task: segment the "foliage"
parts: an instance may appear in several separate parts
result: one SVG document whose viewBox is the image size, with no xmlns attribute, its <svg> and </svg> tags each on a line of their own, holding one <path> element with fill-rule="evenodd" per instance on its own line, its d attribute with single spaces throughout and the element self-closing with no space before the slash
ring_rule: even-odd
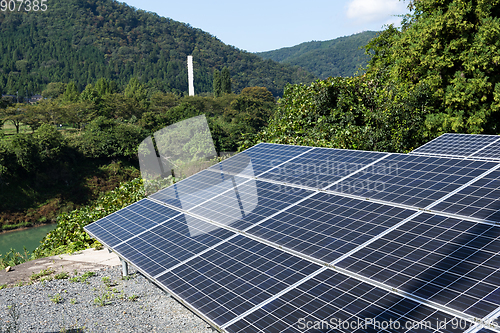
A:
<svg viewBox="0 0 500 333">
<path fill-rule="evenodd" d="M 88 124 L 85 131 L 81 134 L 73 138 L 71 144 L 79 150 L 84 156 L 93 158 L 110 157 L 135 157 L 137 154 L 137 148 L 139 144 L 148 134 L 137 125 L 123 123 L 100 116 L 95 119 Z"/>
<path fill-rule="evenodd" d="M 426 130 L 423 135 L 427 138 L 432 138 L 446 132 L 477 133 L 498 134 L 500 130 L 498 126 L 500 118 L 500 32 L 500 1 L 487 1 L 467 2 L 459 0 L 438 1 L 434 0 L 413 1 L 410 5 L 412 13 L 404 18 L 402 30 L 390 27 L 368 45 L 367 49 L 374 54 L 369 64 L 368 74 L 385 75 L 385 85 L 394 87 L 397 92 L 396 99 L 407 90 L 419 90 L 423 85 L 429 92 L 429 105 L 432 109 L 425 117 Z"/>
<path fill-rule="evenodd" d="M 213 95 L 216 97 L 220 97 L 220 96 L 222 93 L 222 85 L 220 72 L 216 69 L 215 69 L 213 73 Z"/>
<path fill-rule="evenodd" d="M 416 91 L 410 92 L 396 104 L 392 99 L 392 91 L 380 86 L 380 82 L 375 79 L 370 80 L 365 76 L 348 78 L 330 78 L 324 81 L 319 80 L 310 85 L 289 85 L 285 90 L 283 98 L 279 101 L 277 111 L 267 127 L 256 135 L 246 135 L 241 143 L 240 149 L 244 149 L 258 142 L 272 142 L 276 143 L 354 149 L 405 152 L 418 145 L 416 133 L 421 132 L 422 114 L 422 108 L 425 104 L 425 91 Z"/>
<path fill-rule="evenodd" d="M 229 69 L 226 67 L 224 67 L 221 72 L 220 75 L 221 88 L 221 92 L 225 94 L 229 94 L 232 92 L 231 85 L 231 81 Z"/>
<path fill-rule="evenodd" d="M 41 244 L 34 252 L 34 256 L 38 258 L 57 254 L 82 250 L 97 245 L 95 241 L 88 236 L 83 227 L 118 210 L 127 206 L 143 198 L 144 194 L 141 180 L 137 178 L 129 182 L 121 184 L 121 186 L 103 195 L 93 203 L 71 212 L 61 214 L 58 218 L 58 226 L 42 240 Z"/>
<path fill-rule="evenodd" d="M 16 249 L 11 249 L 5 254 L 4 255 L 0 254 L 0 270 L 2 270 L 9 266 L 13 267 L 14 266 L 18 265 L 27 261 L 33 259 L 33 255 L 29 253 L 25 247 L 24 249 L 24 253 L 20 253 L 15 250 Z"/>
<path fill-rule="evenodd" d="M 288 47 L 270 51 L 255 53 L 259 56 L 265 59 L 270 59 L 282 63 L 301 67 L 322 79 L 339 76 L 346 77 L 355 75 L 361 67 L 365 67 L 370 57 L 364 53 L 362 49 L 370 40 L 376 36 L 377 32 L 369 31 L 360 33 L 327 41 L 313 41 L 300 44 L 292 47 Z"/>
</svg>

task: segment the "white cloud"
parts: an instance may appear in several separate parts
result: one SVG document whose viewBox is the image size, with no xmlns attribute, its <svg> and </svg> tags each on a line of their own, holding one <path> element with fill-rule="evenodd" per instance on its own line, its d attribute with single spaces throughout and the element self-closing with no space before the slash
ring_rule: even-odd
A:
<svg viewBox="0 0 500 333">
<path fill-rule="evenodd" d="M 367 22 L 384 21 L 391 20 L 390 16 L 393 15 L 405 13 L 405 5 L 402 1 L 396 0 L 351 0 L 347 6 L 347 17 L 354 20 Z"/>
</svg>

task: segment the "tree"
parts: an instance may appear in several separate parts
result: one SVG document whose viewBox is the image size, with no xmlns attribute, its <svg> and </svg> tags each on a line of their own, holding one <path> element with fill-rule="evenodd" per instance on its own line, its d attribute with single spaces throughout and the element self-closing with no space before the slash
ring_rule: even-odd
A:
<svg viewBox="0 0 500 333">
<path fill-rule="evenodd" d="M 42 96 L 45 98 L 56 98 L 63 94 L 64 93 L 66 88 L 66 84 L 61 82 L 50 82 L 42 92 Z"/>
<path fill-rule="evenodd" d="M 386 86 L 393 85 L 396 99 L 407 91 L 417 91 L 423 87 L 429 91 L 427 111 L 429 111 L 425 118 L 426 136 L 431 138 L 446 132 L 479 133 L 500 134 L 500 0 L 481 0 L 472 2 L 459 0 L 420 0 L 411 2 L 409 6 L 411 13 L 403 20 L 401 31 L 391 26 L 369 44 L 367 50 L 374 55 L 369 63 L 368 75 L 383 75 Z"/>
<path fill-rule="evenodd" d="M 8 121 L 14 125 L 16 129 L 16 133 L 19 134 L 20 127 L 23 122 L 25 118 L 26 110 L 26 105 L 21 103 L 17 103 L 13 105 L 8 107 L 2 111 L 2 119 L 4 122 Z"/>
<path fill-rule="evenodd" d="M 274 97 L 270 91 L 267 88 L 263 87 L 246 87 L 241 91 L 240 95 L 246 96 L 259 100 L 266 102 L 270 102 L 274 103 L 275 101 Z"/>
<path fill-rule="evenodd" d="M 213 75 L 213 93 L 215 97 L 220 97 L 222 93 L 222 85 L 220 72 L 216 69 L 215 68 Z"/>
<path fill-rule="evenodd" d="M 142 104 L 145 104 L 147 99 L 147 91 L 143 84 L 141 84 L 137 78 L 133 77 L 132 77 L 126 87 L 124 91 L 124 96 L 128 98 L 131 98 Z"/>
<path fill-rule="evenodd" d="M 71 82 L 67 84 L 66 89 L 62 97 L 62 98 L 64 101 L 73 103 L 78 102 L 80 95 L 75 83 L 72 80 Z"/>
<path fill-rule="evenodd" d="M 220 77 L 221 85 L 221 89 L 222 93 L 226 94 L 230 94 L 232 92 L 231 89 L 231 81 L 229 69 L 226 67 L 225 66 L 222 70 Z"/>
</svg>

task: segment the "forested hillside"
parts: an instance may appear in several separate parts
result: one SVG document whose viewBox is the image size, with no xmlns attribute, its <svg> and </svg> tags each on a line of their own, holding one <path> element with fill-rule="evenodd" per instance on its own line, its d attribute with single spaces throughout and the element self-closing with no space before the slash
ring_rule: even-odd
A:
<svg viewBox="0 0 500 333">
<path fill-rule="evenodd" d="M 365 54 L 364 47 L 368 42 L 376 36 L 377 32 L 371 31 L 366 31 L 361 33 L 326 41 L 313 41 L 304 43 L 294 46 L 271 51 L 255 53 L 265 59 L 270 59 L 285 64 L 299 66 L 304 69 L 323 79 L 330 77 L 342 76 L 343 77 L 352 76 L 357 72 L 360 67 L 366 67 L 369 57 Z"/>
<path fill-rule="evenodd" d="M 303 70 L 265 60 L 255 55 L 224 44 L 214 36 L 185 24 L 111 0 L 51 0 L 46 11 L 0 11 L 0 92 L 10 94 L 18 92 L 20 97 L 41 92 L 49 82 L 75 82 L 80 92 L 87 85 L 102 77 L 113 80 L 122 88 L 128 83 L 131 77 L 138 77 L 141 83 L 146 83 L 150 91 L 173 92 L 187 92 L 187 72 L 186 55 L 193 55 L 194 63 L 195 93 L 212 92 L 213 69 L 229 68 L 234 92 L 238 92 L 249 86 L 265 86 L 276 96 L 281 94 L 286 83 L 306 83 L 314 81 L 314 76 Z"/>
</svg>

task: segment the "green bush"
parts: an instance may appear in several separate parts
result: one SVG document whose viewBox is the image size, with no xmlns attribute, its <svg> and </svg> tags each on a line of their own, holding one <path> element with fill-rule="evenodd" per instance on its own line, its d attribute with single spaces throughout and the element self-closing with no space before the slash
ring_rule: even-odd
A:
<svg viewBox="0 0 500 333">
<path fill-rule="evenodd" d="M 83 134 L 72 138 L 71 145 L 81 152 L 85 157 L 98 158 L 121 157 L 135 157 L 137 154 L 137 147 L 144 138 L 148 136 L 148 132 L 137 125 L 119 122 L 115 120 L 98 117 L 87 125 Z"/>
<path fill-rule="evenodd" d="M 103 195 L 93 203 L 71 212 L 59 215 L 57 219 L 58 223 L 57 227 L 42 240 L 41 244 L 34 252 L 34 256 L 38 258 L 70 252 L 79 251 L 90 247 L 100 245 L 96 241 L 90 238 L 83 228 L 87 225 L 100 219 L 145 197 L 141 179 L 137 178 L 129 182 L 123 183 L 118 188 Z"/>
</svg>

